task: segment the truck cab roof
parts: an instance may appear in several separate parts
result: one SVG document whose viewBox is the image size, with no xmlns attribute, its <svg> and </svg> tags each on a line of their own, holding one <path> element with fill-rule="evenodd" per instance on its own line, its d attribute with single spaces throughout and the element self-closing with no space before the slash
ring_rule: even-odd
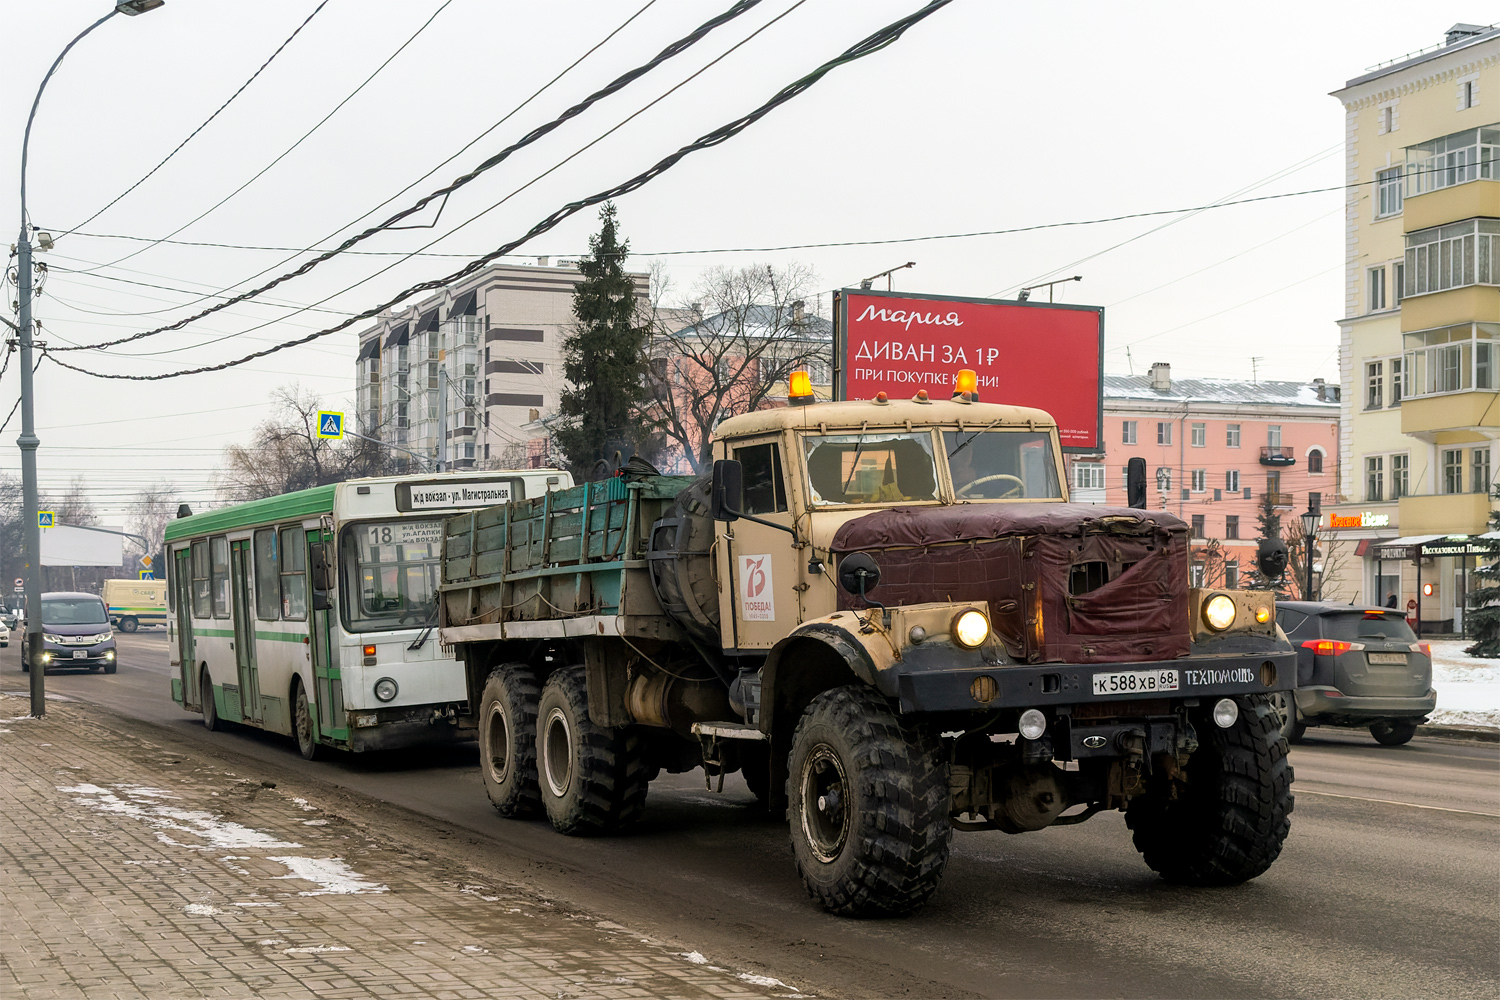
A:
<svg viewBox="0 0 1500 1000">
<path fill-rule="evenodd" d="M 1050 414 L 1041 409 L 1003 404 L 952 400 L 933 400 L 899 399 L 886 402 L 863 400 L 827 402 L 771 408 L 727 418 L 714 432 L 717 438 L 742 437 L 790 428 L 859 428 L 863 425 L 900 427 L 913 426 L 989 425 L 1043 431 L 1055 430 L 1056 422 Z"/>
</svg>

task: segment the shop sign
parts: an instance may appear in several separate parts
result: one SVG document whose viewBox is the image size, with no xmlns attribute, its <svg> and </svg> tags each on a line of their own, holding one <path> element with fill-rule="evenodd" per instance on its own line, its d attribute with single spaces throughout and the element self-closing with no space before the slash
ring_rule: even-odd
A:
<svg viewBox="0 0 1500 1000">
<path fill-rule="evenodd" d="M 1390 515 L 1366 511 L 1358 515 L 1342 516 L 1335 514 L 1330 514 L 1328 527 L 1332 529 L 1353 528 L 1365 528 L 1388 527 L 1390 523 Z"/>
</svg>

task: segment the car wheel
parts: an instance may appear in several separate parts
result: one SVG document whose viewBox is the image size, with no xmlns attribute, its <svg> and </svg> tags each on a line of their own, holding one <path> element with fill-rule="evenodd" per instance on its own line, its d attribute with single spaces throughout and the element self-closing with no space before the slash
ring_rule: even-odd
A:
<svg viewBox="0 0 1500 1000">
<path fill-rule="evenodd" d="M 1418 724 L 1402 720 L 1380 720 L 1370 725 L 1370 731 L 1376 742 L 1384 746 L 1399 746 L 1408 743 L 1414 736 L 1418 728 Z"/>
</svg>

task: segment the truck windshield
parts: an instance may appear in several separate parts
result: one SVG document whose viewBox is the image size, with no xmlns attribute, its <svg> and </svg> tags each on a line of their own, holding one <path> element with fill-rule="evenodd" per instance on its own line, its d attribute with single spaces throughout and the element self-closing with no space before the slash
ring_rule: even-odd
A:
<svg viewBox="0 0 1500 1000">
<path fill-rule="evenodd" d="M 1008 430 L 986 431 L 943 431 L 944 443 L 957 500 L 1006 499 L 1057 499 L 1062 497 L 1050 435 L 1043 433 Z"/>
<path fill-rule="evenodd" d="M 350 631 L 421 627 L 434 619 L 443 522 L 435 519 L 360 523 L 346 528 L 343 535 L 344 605 Z"/>
<path fill-rule="evenodd" d="M 869 432 L 839 435 L 807 435 L 804 440 L 808 475 L 814 504 L 897 503 L 937 499 L 932 437 L 928 431 L 913 432 Z"/>
<path fill-rule="evenodd" d="M 70 599 L 56 598 L 42 601 L 42 621 L 44 625 L 101 625 L 107 623 L 107 618 L 102 601 L 97 598 L 82 598 Z"/>
</svg>

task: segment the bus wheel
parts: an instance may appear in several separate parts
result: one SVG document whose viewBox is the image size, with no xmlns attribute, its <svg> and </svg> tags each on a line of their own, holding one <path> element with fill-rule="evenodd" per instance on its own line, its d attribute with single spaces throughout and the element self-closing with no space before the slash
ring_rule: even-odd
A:
<svg viewBox="0 0 1500 1000">
<path fill-rule="evenodd" d="M 508 663 L 495 667 L 488 676 L 483 690 L 479 728 L 482 779 L 489 798 L 501 817 L 521 819 L 537 816 L 543 810 L 538 780 L 536 746 L 537 718 L 540 687 L 533 672 L 526 664 Z"/>
<path fill-rule="evenodd" d="M 593 724 L 588 714 L 585 666 L 579 664 L 558 669 L 548 679 L 538 703 L 537 752 L 539 759 L 539 788 L 543 806 L 554 828 L 565 835 L 584 835 L 616 832 L 637 820 L 642 813 L 648 785 L 642 742 L 634 726 L 607 728 Z"/>
<path fill-rule="evenodd" d="M 224 727 L 217 714 L 212 683 L 206 668 L 201 672 L 200 691 L 201 705 L 205 727 L 210 731 L 221 731 Z"/>
<path fill-rule="evenodd" d="M 131 617 L 125 617 L 120 620 L 119 625 L 120 630 L 127 633 L 133 633 L 137 631 L 139 627 L 138 619 Z"/>
<path fill-rule="evenodd" d="M 317 734 L 305 688 L 299 676 L 294 681 L 293 701 L 294 705 L 294 728 L 299 751 L 306 760 L 316 760 L 322 756 L 323 746 L 317 741 Z"/>
</svg>

